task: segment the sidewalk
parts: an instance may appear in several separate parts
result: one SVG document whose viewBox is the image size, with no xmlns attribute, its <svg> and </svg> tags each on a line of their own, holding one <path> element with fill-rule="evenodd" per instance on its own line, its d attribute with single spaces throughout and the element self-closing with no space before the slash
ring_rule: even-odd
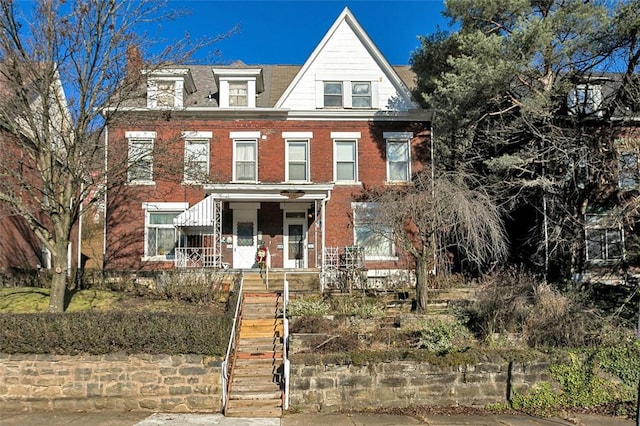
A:
<svg viewBox="0 0 640 426">
<path fill-rule="evenodd" d="M 230 426 L 361 426 L 397 426 L 425 424 L 435 426 L 492 426 L 496 425 L 507 426 L 635 426 L 635 421 L 599 416 L 579 415 L 569 420 L 509 415 L 474 416 L 456 415 L 431 415 L 422 420 L 407 416 L 380 414 L 325 414 L 321 413 L 305 414 L 289 414 L 282 418 L 258 419 L 249 419 L 225 417 L 220 414 L 178 414 L 131 412 L 60 413 L 56 412 L 28 413 L 14 413 L 0 412 L 0 426 L 161 426 L 205 426 L 209 425 Z"/>
</svg>

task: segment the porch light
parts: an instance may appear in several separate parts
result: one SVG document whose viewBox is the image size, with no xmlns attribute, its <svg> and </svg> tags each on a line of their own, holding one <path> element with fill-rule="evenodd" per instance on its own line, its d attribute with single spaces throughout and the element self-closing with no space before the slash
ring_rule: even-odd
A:
<svg viewBox="0 0 640 426">
<path fill-rule="evenodd" d="M 301 197 L 306 194 L 305 193 L 304 191 L 298 190 L 284 190 L 280 192 L 280 195 L 286 197 L 290 199 L 296 199 Z"/>
</svg>

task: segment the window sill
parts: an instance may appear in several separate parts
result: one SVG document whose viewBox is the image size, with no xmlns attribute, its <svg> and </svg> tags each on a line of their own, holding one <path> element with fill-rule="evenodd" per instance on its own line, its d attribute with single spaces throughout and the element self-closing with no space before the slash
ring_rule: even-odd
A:
<svg viewBox="0 0 640 426">
<path fill-rule="evenodd" d="M 335 185 L 346 186 L 362 186 L 362 182 L 358 181 L 335 181 L 333 182 Z"/>
<path fill-rule="evenodd" d="M 200 186 L 204 185 L 204 182 L 194 181 L 182 181 L 182 183 L 181 184 L 185 186 Z"/>
<path fill-rule="evenodd" d="M 399 258 L 396 256 L 366 256 L 365 254 L 365 261 L 397 261 Z"/>
<path fill-rule="evenodd" d="M 142 261 L 147 262 L 174 262 L 175 259 L 174 256 L 145 256 L 141 258 Z"/>
<path fill-rule="evenodd" d="M 155 181 L 131 181 L 127 183 L 127 185 L 132 186 L 155 186 Z"/>
<path fill-rule="evenodd" d="M 385 185 L 392 186 L 397 186 L 408 185 L 412 183 L 411 181 L 407 180 L 399 181 L 401 180 L 395 181 L 390 181 L 388 180 L 384 182 Z"/>
</svg>

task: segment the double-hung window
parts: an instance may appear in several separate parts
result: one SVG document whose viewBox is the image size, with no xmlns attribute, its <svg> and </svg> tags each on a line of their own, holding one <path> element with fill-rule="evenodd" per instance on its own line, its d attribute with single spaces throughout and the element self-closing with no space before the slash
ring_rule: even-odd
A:
<svg viewBox="0 0 640 426">
<path fill-rule="evenodd" d="M 621 227 L 616 222 L 612 215 L 606 214 L 588 214 L 586 217 L 585 229 L 586 249 L 586 256 L 588 261 L 595 262 L 611 261 L 623 259 L 623 233 Z"/>
<path fill-rule="evenodd" d="M 233 165 L 234 181 L 243 182 L 257 182 L 258 161 L 257 158 L 257 143 L 260 132 L 231 132 L 231 137 L 234 143 L 234 160 Z"/>
<path fill-rule="evenodd" d="M 596 84 L 577 84 L 573 90 L 569 92 L 568 99 L 568 103 L 569 113 L 575 114 L 602 116 L 603 111 L 602 106 L 603 102 L 601 88 L 600 84 L 594 83 Z"/>
<path fill-rule="evenodd" d="M 624 190 L 637 189 L 640 182 L 640 165 L 639 156 L 637 152 L 626 151 L 619 154 L 619 188 Z"/>
<path fill-rule="evenodd" d="M 354 223 L 354 241 L 356 245 L 364 249 L 365 259 L 370 260 L 386 260 L 395 258 L 395 252 L 392 229 L 384 218 L 381 213 L 385 207 L 375 203 L 364 203 L 354 202 L 352 204 Z"/>
<path fill-rule="evenodd" d="M 334 182 L 358 182 L 357 144 L 360 134 L 352 134 L 349 132 L 332 132 L 331 136 L 334 141 Z"/>
<path fill-rule="evenodd" d="M 352 90 L 351 99 L 352 97 L 352 108 L 372 108 L 372 99 L 371 82 L 352 82 L 351 86 Z"/>
<path fill-rule="evenodd" d="M 285 179 L 286 181 L 303 182 L 309 182 L 309 139 L 311 135 L 302 134 L 298 135 L 293 133 L 288 136 L 292 137 L 288 139 L 286 131 L 283 135 L 286 139 L 286 174 Z"/>
<path fill-rule="evenodd" d="M 153 148 L 156 132 L 141 132 L 133 131 L 131 132 L 126 132 L 125 136 L 128 140 L 128 165 L 127 172 L 128 182 L 134 184 L 153 184 Z"/>
<path fill-rule="evenodd" d="M 145 209 L 145 246 L 144 248 L 145 258 L 151 260 L 169 260 L 174 258 L 177 238 L 174 223 L 174 219 L 187 208 L 187 203 L 143 203 L 143 209 Z"/>
<path fill-rule="evenodd" d="M 208 179 L 209 173 L 209 160 L 210 140 L 212 136 L 212 132 L 183 132 L 183 138 L 185 142 L 184 173 L 184 181 L 188 183 L 204 182 Z"/>
<path fill-rule="evenodd" d="M 248 106 L 248 81 L 229 81 L 229 107 L 244 107 Z"/>
<path fill-rule="evenodd" d="M 324 107 L 329 108 L 343 108 L 343 86 L 342 82 L 332 81 L 334 82 L 324 82 Z"/>
<path fill-rule="evenodd" d="M 387 182 L 405 182 L 409 181 L 411 172 L 411 148 L 410 141 L 412 137 L 412 133 L 394 132 L 385 132 L 383 135 L 386 141 L 387 177 Z"/>
</svg>

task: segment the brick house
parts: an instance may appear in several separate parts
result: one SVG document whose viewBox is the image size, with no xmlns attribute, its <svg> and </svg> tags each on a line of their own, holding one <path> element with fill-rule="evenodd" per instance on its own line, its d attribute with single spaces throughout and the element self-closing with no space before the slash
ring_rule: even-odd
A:
<svg viewBox="0 0 640 426">
<path fill-rule="evenodd" d="M 0 149 L 1 156 L 0 161 L 0 244 L 0 272 L 9 272 L 50 269 L 52 253 L 37 235 L 25 218 L 30 217 L 44 228 L 51 232 L 53 228 L 48 213 L 43 208 L 46 190 L 33 154 L 37 148 L 30 133 L 31 128 L 21 123 L 22 118 L 27 110 L 28 114 L 41 114 L 40 94 L 28 84 L 24 84 L 28 97 L 28 106 L 16 96 L 16 80 L 8 77 L 20 67 L 12 68 L 3 62 L 0 66 L 0 94 L 2 99 L 0 105 Z M 68 273 L 80 263 L 81 257 L 79 250 L 81 239 L 79 234 L 80 228 L 76 225 L 71 232 L 66 269 Z M 55 95 L 59 99 L 65 99 L 61 81 L 57 74 L 54 79 Z M 63 116 L 67 114 L 65 101 L 57 106 L 62 110 L 49 111 L 51 115 Z"/>
<path fill-rule="evenodd" d="M 365 203 L 354 202 L 366 187 L 406 183 L 430 161 L 430 112 L 419 108 L 410 98 L 413 76 L 408 66 L 391 66 L 346 7 L 302 66 L 279 65 L 251 66 L 240 62 L 223 66 L 176 66 L 155 71 L 139 70 L 146 76 L 147 86 L 139 100 L 120 109 L 105 135 L 112 186 L 107 198 L 105 264 L 109 269 L 149 269 L 207 267 L 242 269 L 255 268 L 258 247 L 266 248 L 271 268 L 299 269 L 320 268 L 336 256 L 349 255 L 357 245 L 357 256 L 372 276 L 385 276 L 411 268 L 390 240 L 374 236 L 367 227 Z M 113 186 L 119 176 L 126 183 Z"/>
</svg>

